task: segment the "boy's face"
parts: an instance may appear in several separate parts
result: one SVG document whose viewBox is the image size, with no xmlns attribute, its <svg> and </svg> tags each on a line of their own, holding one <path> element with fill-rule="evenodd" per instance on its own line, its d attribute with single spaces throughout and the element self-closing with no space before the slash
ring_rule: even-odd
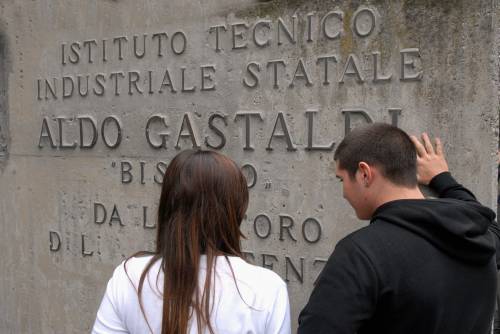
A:
<svg viewBox="0 0 500 334">
<path fill-rule="evenodd" d="M 346 170 L 339 168 L 339 164 L 337 160 L 336 165 L 336 177 L 342 182 L 343 186 L 343 196 L 349 203 L 353 208 L 358 218 L 364 220 L 370 219 L 372 214 L 368 200 L 367 194 L 368 196 L 367 188 L 364 184 L 361 176 L 359 170 L 356 173 L 353 179 Z"/>
</svg>

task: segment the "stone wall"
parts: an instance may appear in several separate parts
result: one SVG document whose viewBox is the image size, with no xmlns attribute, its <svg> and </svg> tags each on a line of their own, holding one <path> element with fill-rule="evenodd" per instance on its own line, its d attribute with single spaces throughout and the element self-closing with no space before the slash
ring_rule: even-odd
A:
<svg viewBox="0 0 500 334">
<path fill-rule="evenodd" d="M 8 157 L 8 144 L 9 140 L 8 123 L 8 84 L 9 66 L 7 37 L 0 32 L 0 170 Z"/>
</svg>

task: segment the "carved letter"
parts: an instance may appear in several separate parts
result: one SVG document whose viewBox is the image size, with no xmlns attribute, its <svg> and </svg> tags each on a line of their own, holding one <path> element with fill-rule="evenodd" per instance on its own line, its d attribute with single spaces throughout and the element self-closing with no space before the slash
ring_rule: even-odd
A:
<svg viewBox="0 0 500 334">
<path fill-rule="evenodd" d="M 302 235 L 305 241 L 312 244 L 316 243 L 321 239 L 322 233 L 322 227 L 319 221 L 314 218 L 308 218 L 303 222 L 302 227 Z M 311 230 L 312 229 L 316 230 L 316 236 L 310 235 L 311 234 L 307 232 Z"/>
<path fill-rule="evenodd" d="M 273 270 L 273 263 L 269 263 L 268 264 L 267 259 L 271 259 L 275 261 L 279 260 L 278 259 L 275 255 L 269 254 L 262 254 L 262 265 L 263 267 L 268 269 Z"/>
<path fill-rule="evenodd" d="M 119 121 L 116 117 L 112 116 L 107 116 L 103 121 L 101 128 L 101 132 L 102 138 L 105 144 L 108 148 L 115 148 L 119 146 L 121 142 L 122 137 L 122 133 L 121 126 Z M 117 134 L 116 135 L 116 139 L 114 143 L 110 143 L 104 131 L 108 128 L 105 126 L 109 123 L 114 123 L 115 125 Z"/>
<path fill-rule="evenodd" d="M 376 24 L 376 16 L 373 10 L 367 8 L 363 8 L 358 11 L 354 14 L 353 21 L 353 29 L 356 34 L 360 37 L 366 37 L 370 35 L 374 31 Z M 359 22 L 360 17 L 364 17 L 368 18 L 369 22 L 367 27 L 360 25 Z M 366 24 L 366 20 L 362 23 Z"/>
<path fill-rule="evenodd" d="M 107 45 L 106 41 L 108 40 L 104 39 L 102 41 L 102 57 L 103 63 L 107 62 L 106 51 Z"/>
<path fill-rule="evenodd" d="M 120 77 L 122 78 L 126 77 L 125 76 L 123 72 L 112 72 L 110 75 L 110 79 L 113 79 L 114 77 L 115 91 L 115 95 L 118 96 L 120 95 L 119 90 L 119 86 L 118 82 Z"/>
<path fill-rule="evenodd" d="M 246 23 L 236 23 L 231 25 L 232 29 L 232 38 L 233 50 L 238 49 L 242 49 L 247 48 L 247 43 L 244 38 L 243 33 L 246 32 L 249 27 Z M 241 44 L 237 44 L 237 37 L 240 41 L 244 41 L 245 42 Z M 239 30 L 239 28 L 243 28 L 243 31 Z"/>
<path fill-rule="evenodd" d="M 286 67 L 286 65 L 284 61 L 282 60 L 272 60 L 267 63 L 267 68 L 271 65 L 273 68 L 273 87 L 275 88 L 279 88 L 278 81 L 278 64 L 280 64 Z"/>
<path fill-rule="evenodd" d="M 205 142 L 206 146 L 212 149 L 220 150 L 221 149 L 225 146 L 226 142 L 226 138 L 223 132 L 213 124 L 215 119 L 220 119 L 222 120 L 224 125 L 227 126 L 227 121 L 226 116 L 219 114 L 212 114 L 209 118 L 208 123 L 210 131 L 211 130 L 220 138 L 220 142 L 218 145 L 214 145 L 210 143 L 208 139 L 210 137 L 206 136 L 205 138 Z"/>
<path fill-rule="evenodd" d="M 312 36 L 312 19 L 314 15 L 314 13 L 308 13 L 307 16 L 307 42 L 311 42 L 313 41 Z"/>
<path fill-rule="evenodd" d="M 381 61 L 379 57 L 382 54 L 379 52 L 373 52 L 372 54 L 373 58 L 373 62 L 374 74 L 373 82 L 387 82 L 391 80 L 392 76 L 392 74 L 385 76 L 381 73 Z"/>
<path fill-rule="evenodd" d="M 191 86 L 193 87 L 186 88 L 185 81 L 185 73 L 186 67 L 181 67 L 181 91 L 184 92 L 193 92 L 196 90 L 196 86 Z"/>
<path fill-rule="evenodd" d="M 246 164 L 241 167 L 242 172 L 245 177 L 247 181 L 247 185 L 248 189 L 252 188 L 256 185 L 257 181 L 257 172 L 254 166 L 250 164 Z"/>
<path fill-rule="evenodd" d="M 291 240 L 296 241 L 298 240 L 293 236 L 293 235 L 289 229 L 293 228 L 294 223 L 293 218 L 287 215 L 279 215 L 280 221 L 279 219 L 280 225 L 280 235 L 279 239 L 280 241 L 284 241 L 285 240 L 283 236 L 285 229 Z"/>
<path fill-rule="evenodd" d="M 45 81 L 45 100 L 47 100 L 49 99 L 48 94 L 50 92 L 52 96 L 52 98 L 57 99 L 57 95 L 56 90 L 57 85 L 56 78 L 53 78 L 53 80 L 52 85 L 46 78 Z"/>
<path fill-rule="evenodd" d="M 103 224 L 106 220 L 107 216 L 107 211 L 104 205 L 96 202 L 95 204 L 94 202 L 94 223 L 99 225 Z M 99 219 L 99 211 L 103 212 L 102 213 L 102 219 Z"/>
<path fill-rule="evenodd" d="M 74 85 L 73 78 L 69 76 L 63 76 L 62 79 L 62 87 L 63 99 L 69 98 L 73 95 L 74 89 Z M 69 86 L 69 92 L 67 89 Z"/>
<path fill-rule="evenodd" d="M 306 110 L 306 115 L 308 127 L 307 145 L 306 150 L 315 151 L 332 151 L 336 143 L 332 141 L 330 145 L 326 146 L 315 146 L 313 143 L 313 130 L 314 128 L 313 123 L 314 115 L 318 112 L 315 110 L 308 110 L 307 112 Z"/>
<path fill-rule="evenodd" d="M 146 162 L 142 161 L 138 162 L 140 163 L 140 182 L 143 186 L 145 184 L 144 171 Z"/>
<path fill-rule="evenodd" d="M 80 148 L 86 149 L 90 149 L 94 147 L 97 142 L 98 136 L 97 126 L 95 121 L 90 117 L 86 116 L 80 116 L 82 117 L 77 117 L 79 124 L 80 143 Z M 83 132 L 84 126 L 83 127 L 84 120 L 87 124 L 91 125 L 90 129 L 92 130 L 91 139 L 90 143 L 86 144 L 85 142 L 84 144 L 84 137 Z"/>
<path fill-rule="evenodd" d="M 166 171 L 167 165 L 166 163 L 162 162 L 158 162 L 156 166 L 157 171 L 161 174 L 159 176 L 158 174 L 154 176 L 154 182 L 161 185 L 163 181 L 162 181 Z"/>
<path fill-rule="evenodd" d="M 64 117 L 56 117 L 56 119 L 58 123 L 59 143 L 59 148 L 66 149 L 73 149 L 77 147 L 77 143 L 75 142 L 74 142 L 70 144 L 64 142 L 63 131 L 63 121 L 64 121 L 68 120 Z"/>
<path fill-rule="evenodd" d="M 114 221 L 118 222 L 120 226 L 125 226 L 122 222 L 122 221 L 118 212 L 116 205 L 114 205 L 112 213 L 110 218 L 109 225 L 112 226 L 112 224 Z"/>
<path fill-rule="evenodd" d="M 42 100 L 41 93 L 41 79 L 37 79 L 37 98 L 38 100 Z"/>
<path fill-rule="evenodd" d="M 187 42 L 187 38 L 183 31 L 177 31 L 172 35 L 171 40 L 171 48 L 174 54 L 176 55 L 180 55 L 184 53 L 186 49 Z M 180 37 L 181 45 L 180 49 L 174 45 L 179 44 L 180 43 L 176 43 L 176 40 L 179 40 Z"/>
<path fill-rule="evenodd" d="M 85 243 L 85 241 L 86 235 L 82 234 L 81 236 L 82 250 L 82 255 L 83 257 L 88 256 L 92 256 L 94 252 L 95 251 L 90 251 L 86 250 Z"/>
<path fill-rule="evenodd" d="M 263 120 L 262 115 L 260 112 L 237 112 L 235 116 L 235 122 L 239 116 L 244 116 L 245 120 L 245 143 L 244 150 L 248 150 L 253 151 L 254 149 L 251 145 L 250 137 L 251 131 L 250 121 L 252 116 L 258 116 L 258 117 L 261 121 Z"/>
<path fill-rule="evenodd" d="M 206 66 L 201 66 L 201 91 L 208 91 L 215 90 L 216 85 L 212 76 L 214 73 L 215 75 L 216 68 L 215 70 L 215 65 L 204 65 Z M 207 86 L 207 80 L 211 84 Z"/>
<path fill-rule="evenodd" d="M 130 71 L 128 74 L 129 88 L 129 92 L 128 90 L 129 95 L 133 95 L 132 88 L 132 86 L 134 86 L 137 92 L 141 94 L 143 94 L 143 92 L 137 85 L 137 84 L 140 79 L 140 77 L 139 72 L 135 71 Z"/>
<path fill-rule="evenodd" d="M 292 19 L 292 33 L 287 27 L 282 19 L 283 18 L 278 18 L 277 38 L 278 44 L 278 45 L 282 45 L 280 31 L 282 30 L 284 31 L 287 38 L 290 43 L 295 44 L 296 42 L 296 33 L 295 35 L 296 29 L 296 22 L 297 16 L 293 14 Z"/>
<path fill-rule="evenodd" d="M 155 229 L 156 227 L 156 223 L 149 225 L 147 222 L 147 213 L 148 207 L 144 206 L 143 207 L 143 228 L 146 229 Z"/>
<path fill-rule="evenodd" d="M 169 86 L 172 93 L 176 93 L 176 91 L 172 82 L 168 69 L 166 69 L 165 72 L 159 92 L 159 93 L 163 93 L 163 90 L 165 86 Z"/>
<path fill-rule="evenodd" d="M 250 77 L 252 78 L 253 82 L 249 83 L 249 82 L 245 76 L 242 81 L 245 86 L 249 88 L 253 88 L 257 87 L 259 82 L 259 78 L 256 72 L 260 72 L 260 67 L 259 63 L 254 62 L 250 62 L 247 66 L 246 70 Z"/>
<path fill-rule="evenodd" d="M 344 83 L 344 79 L 345 75 L 355 76 L 357 81 L 361 83 L 365 82 L 359 71 L 359 64 L 358 66 L 359 61 L 356 55 L 352 54 L 350 54 L 346 62 L 341 79 L 340 79 L 339 83 Z"/>
<path fill-rule="evenodd" d="M 49 231 L 50 249 L 50 251 L 55 252 L 59 251 L 61 246 L 61 238 L 59 233 L 55 231 Z"/>
<path fill-rule="evenodd" d="M 148 119 L 145 130 L 145 133 L 148 144 L 154 149 L 167 148 L 166 142 L 169 135 L 167 131 L 163 132 L 157 134 L 160 138 L 160 142 L 154 143 L 151 139 L 151 135 L 150 133 L 152 124 L 155 123 L 159 123 L 166 129 L 168 126 L 166 122 L 166 118 L 164 116 L 158 115 L 153 115 Z"/>
<path fill-rule="evenodd" d="M 79 75 L 77 76 L 78 86 L 79 95 L 83 97 L 87 96 L 88 95 L 89 87 L 89 75 L 86 75 L 86 86 L 85 91 L 82 91 L 81 77 L 83 76 Z"/>
<path fill-rule="evenodd" d="M 297 150 L 294 144 L 293 143 L 290 135 L 288 129 L 284 116 L 282 112 L 279 112 L 276 120 L 267 148 L 266 146 L 266 150 L 270 151 L 274 149 L 272 148 L 271 144 L 274 137 L 283 138 L 286 140 L 287 146 L 287 150 L 290 151 L 295 151 Z M 278 122 L 280 125 L 281 131 L 280 133 L 276 133 L 277 127 L 278 127 Z"/>
<path fill-rule="evenodd" d="M 423 70 L 415 72 L 416 71 L 415 59 L 408 60 L 406 56 L 412 56 L 420 59 L 420 52 L 418 48 L 411 48 L 409 49 L 404 49 L 400 51 L 401 55 L 401 81 L 421 81 L 423 76 Z M 407 73 L 407 69 L 410 69 L 414 71 L 412 74 Z"/>
<path fill-rule="evenodd" d="M 121 164 L 121 180 L 122 184 L 127 184 L 132 182 L 133 180 L 133 176 L 131 172 L 132 168 L 132 164 L 130 162 L 126 161 L 122 161 Z"/>
<path fill-rule="evenodd" d="M 312 83 L 309 78 L 309 76 L 306 69 L 304 64 L 302 58 L 299 58 L 298 64 L 292 80 L 289 86 L 290 87 L 294 87 L 294 83 L 296 79 L 297 78 L 304 79 L 306 82 L 306 86 L 310 86 L 313 84 Z M 301 72 L 299 75 L 299 71 Z"/>
<path fill-rule="evenodd" d="M 123 41 L 127 42 L 128 40 L 129 39 L 125 36 L 121 36 L 123 37 L 116 37 L 113 39 L 113 43 L 116 44 L 118 44 L 118 59 L 121 60 L 123 59 L 122 52 L 122 43 Z"/>
<path fill-rule="evenodd" d="M 149 94 L 153 94 L 154 92 L 152 88 L 152 81 L 153 81 L 152 77 L 153 71 L 149 70 L 148 71 L 148 88 L 149 86 L 148 92 Z"/>
<path fill-rule="evenodd" d="M 402 110 L 398 108 L 397 108 L 390 108 L 388 111 L 391 117 L 391 125 L 398 127 L 398 121 L 400 114 L 401 116 Z"/>
<path fill-rule="evenodd" d="M 215 31 L 215 37 L 216 35 L 215 42 L 215 50 L 216 52 L 220 52 L 221 51 L 220 44 L 220 39 L 219 32 L 220 30 L 227 31 L 227 29 L 225 25 L 216 25 L 218 26 L 214 26 L 210 27 L 209 32 L 210 33 L 212 33 L 212 31 Z"/>
<path fill-rule="evenodd" d="M 137 40 L 139 36 L 135 35 L 133 37 L 133 41 L 134 53 L 136 57 L 136 58 L 140 59 L 144 57 L 146 52 L 146 39 L 147 35 L 145 34 L 143 34 L 143 41 L 142 52 L 141 54 L 138 50 L 137 44 Z"/>
<path fill-rule="evenodd" d="M 97 86 L 99 86 L 100 90 L 97 90 L 95 86 L 93 89 L 93 91 L 95 95 L 100 96 L 104 95 L 105 88 L 104 85 L 105 81 L 105 77 L 104 74 L 97 74 L 95 77 L 95 81 Z"/>
<path fill-rule="evenodd" d="M 268 216 L 264 214 L 259 214 L 261 215 L 256 216 L 253 223 L 253 228 L 256 235 L 258 237 L 262 239 L 265 239 L 269 237 L 271 233 L 271 222 Z"/>
<path fill-rule="evenodd" d="M 158 38 L 158 57 L 163 57 L 162 48 L 162 37 L 166 38 L 165 39 L 165 41 L 168 37 L 167 33 L 163 32 L 161 33 L 156 33 L 152 35 L 152 39 Z"/>
<path fill-rule="evenodd" d="M 323 84 L 325 85 L 329 85 L 330 83 L 328 79 L 328 60 L 333 60 L 333 62 L 337 63 L 337 59 L 335 55 L 329 55 L 331 56 L 326 56 L 318 57 L 317 60 L 317 64 L 318 64 L 323 61 L 324 63 L 324 79 Z"/>
<path fill-rule="evenodd" d="M 66 65 L 65 48 L 66 44 L 64 43 L 62 43 L 61 46 L 61 55 L 62 65 Z"/>
<path fill-rule="evenodd" d="M 268 32 L 271 28 L 271 21 L 267 20 L 260 20 L 255 23 L 253 30 L 253 40 L 255 44 L 259 47 L 265 47 L 269 45 L 270 45 L 270 37 L 269 37 L 264 41 L 259 40 L 257 37 L 258 27 L 263 26 L 261 27 L 267 28 Z M 263 32 L 260 34 L 265 35 Z"/>
<path fill-rule="evenodd" d="M 89 63 L 93 63 L 92 52 L 92 46 L 97 46 L 97 41 L 95 40 L 88 40 L 83 42 L 83 47 L 87 47 L 88 49 L 88 61 Z"/>
<path fill-rule="evenodd" d="M 372 119 L 371 118 L 367 113 L 365 110 L 357 109 L 342 109 L 342 114 L 344 114 L 345 118 L 345 137 L 351 130 L 351 115 L 361 115 L 366 122 L 367 123 L 373 123 Z"/>
<path fill-rule="evenodd" d="M 316 267 L 317 264 L 321 264 L 322 265 L 315 279 L 314 280 L 313 284 L 315 285 L 316 284 L 319 277 L 327 261 L 327 259 L 320 258 L 316 258 L 313 262 L 313 267 Z"/>
<path fill-rule="evenodd" d="M 175 148 L 177 149 L 181 149 L 181 147 L 179 144 L 181 138 L 189 138 L 191 141 L 193 149 L 194 148 L 200 148 L 200 145 L 199 145 L 194 132 L 190 118 L 188 113 L 185 113 L 183 117 L 183 118 L 180 130 L 178 135 L 177 142 Z M 188 133 L 185 133 L 185 130 L 187 130 Z M 184 129 L 185 125 L 187 129 Z"/>
<path fill-rule="evenodd" d="M 343 31 L 343 13 L 338 11 L 330 11 L 322 18 L 321 23 L 321 27 L 323 35 L 328 39 L 332 40 L 336 39 L 340 37 Z M 338 22 L 337 24 L 339 28 L 338 30 L 333 33 L 329 30 L 327 28 L 327 21 L 331 18 L 336 18 Z"/>
<path fill-rule="evenodd" d="M 297 269 L 291 260 L 290 256 L 285 256 L 285 280 L 286 282 L 290 282 L 289 275 L 289 268 L 291 268 L 297 279 L 301 284 L 303 284 L 304 272 L 304 258 L 302 257 L 298 258 L 300 259 L 300 273 Z"/>
<path fill-rule="evenodd" d="M 80 56 L 80 44 L 79 42 L 75 42 L 70 45 L 71 55 L 69 56 L 69 60 L 72 64 L 76 64 L 79 62 Z"/>
<path fill-rule="evenodd" d="M 46 117 L 45 116 L 42 122 L 42 126 L 40 135 L 39 140 L 39 148 L 43 148 L 42 141 L 44 138 L 49 140 L 49 145 L 50 143 L 51 148 L 56 148 L 56 144 L 55 146 L 50 130 L 50 129 L 48 125 L 48 118 Z"/>
</svg>

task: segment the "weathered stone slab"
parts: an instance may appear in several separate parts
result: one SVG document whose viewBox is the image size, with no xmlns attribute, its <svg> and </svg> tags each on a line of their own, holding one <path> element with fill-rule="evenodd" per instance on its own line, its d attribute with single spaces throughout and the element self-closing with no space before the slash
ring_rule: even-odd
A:
<svg viewBox="0 0 500 334">
<path fill-rule="evenodd" d="M 0 300 L 0 331 L 4 333 L 88 333 L 112 268 L 135 251 L 153 248 L 155 216 L 162 174 L 171 158 L 182 149 L 197 147 L 219 150 L 240 163 L 248 177 L 251 197 L 248 215 L 241 227 L 248 238 L 242 242 L 249 261 L 273 269 L 288 282 L 294 320 L 310 294 L 313 283 L 338 240 L 362 225 L 342 196 L 341 185 L 335 180 L 333 150 L 350 128 L 371 121 L 394 123 L 412 134 L 426 131 L 443 139 L 453 173 L 486 204 L 494 207 L 497 189 L 495 156 L 498 144 L 498 5 L 491 1 L 279 1 L 221 0 L 208 2 L 188 1 L 13 1 L 0 4 L 0 186 Z"/>
<path fill-rule="evenodd" d="M 7 52 L 8 48 L 6 36 L 0 33 L 0 169 L 2 168 L 5 162 L 8 157 L 9 135 L 8 128 L 8 86 L 9 64 L 8 54 Z"/>
</svg>

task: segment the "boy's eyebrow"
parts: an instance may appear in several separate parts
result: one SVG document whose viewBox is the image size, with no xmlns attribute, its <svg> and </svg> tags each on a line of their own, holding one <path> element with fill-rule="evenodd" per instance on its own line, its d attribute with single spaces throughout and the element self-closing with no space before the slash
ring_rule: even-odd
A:
<svg viewBox="0 0 500 334">
<path fill-rule="evenodd" d="M 340 176 L 336 175 L 335 175 L 337 179 L 342 179 Z"/>
</svg>

